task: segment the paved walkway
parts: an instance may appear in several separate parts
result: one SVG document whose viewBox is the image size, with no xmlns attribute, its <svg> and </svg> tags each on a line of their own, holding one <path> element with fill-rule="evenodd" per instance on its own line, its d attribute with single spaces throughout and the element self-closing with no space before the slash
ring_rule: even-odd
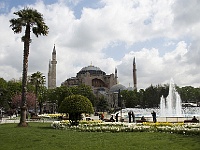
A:
<svg viewBox="0 0 200 150">
<path fill-rule="evenodd" d="M 7 123 L 19 123 L 19 119 L 11 119 L 7 118 L 3 118 L 0 120 L 0 124 Z"/>
<path fill-rule="evenodd" d="M 9 119 L 11 118 L 3 118 L 1 119 L 0 120 L 0 124 L 9 123 L 16 123 L 16 124 L 20 122 L 20 120 L 18 117 L 17 119 L 13 118 Z M 40 120 L 27 120 L 27 122 L 44 122 L 42 123 L 46 122 L 44 123 L 49 122 L 50 122 L 50 123 L 54 121 L 55 120 L 47 119 L 42 119 Z"/>
</svg>

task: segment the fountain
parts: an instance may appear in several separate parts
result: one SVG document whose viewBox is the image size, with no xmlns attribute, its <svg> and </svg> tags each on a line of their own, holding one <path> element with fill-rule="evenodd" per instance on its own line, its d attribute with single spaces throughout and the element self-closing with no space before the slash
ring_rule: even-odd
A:
<svg viewBox="0 0 200 150">
<path fill-rule="evenodd" d="M 192 119 L 193 116 L 196 116 L 200 121 L 200 107 L 186 107 L 182 108 L 182 104 L 180 96 L 178 92 L 176 91 L 175 86 L 173 79 L 170 80 L 169 88 L 169 92 L 167 97 L 165 98 L 163 95 L 160 99 L 160 108 L 144 108 L 146 109 L 138 108 L 128 108 L 122 109 L 122 115 L 125 121 L 128 121 L 128 113 L 129 111 L 133 111 L 135 115 L 136 119 L 136 120 L 140 120 L 143 115 L 147 120 L 151 122 L 152 120 L 152 114 L 151 116 L 152 111 L 155 111 L 157 114 L 157 121 L 160 122 L 184 122 L 184 120 Z"/>
<path fill-rule="evenodd" d="M 173 79 L 171 79 L 170 82 L 169 89 L 169 93 L 167 97 L 165 99 L 162 95 L 160 102 L 160 116 L 163 117 L 181 117 L 183 116 L 182 113 L 181 99 L 179 94 L 178 93 L 175 88 L 175 85 Z"/>
</svg>

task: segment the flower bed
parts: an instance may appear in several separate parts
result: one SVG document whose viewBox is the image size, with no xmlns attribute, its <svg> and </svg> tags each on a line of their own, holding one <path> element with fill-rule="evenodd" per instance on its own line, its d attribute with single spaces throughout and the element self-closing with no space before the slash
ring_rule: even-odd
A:
<svg viewBox="0 0 200 150">
<path fill-rule="evenodd" d="M 188 135 L 192 134 L 193 135 L 200 135 L 200 124 L 198 123 L 191 123 L 187 124 L 181 123 L 167 123 L 169 122 L 164 123 L 160 122 L 156 123 L 150 123 L 146 122 L 138 124 L 134 123 L 130 123 L 112 122 L 90 121 L 80 121 L 78 126 L 71 126 L 69 125 L 69 121 L 68 120 L 66 121 L 54 121 L 51 125 L 53 128 L 58 129 L 70 129 L 78 131 L 89 132 L 156 132 L 175 133 Z"/>
<path fill-rule="evenodd" d="M 41 117 L 52 118 L 59 118 L 57 117 L 62 116 L 62 114 L 44 114 L 40 115 L 37 115 Z"/>
</svg>

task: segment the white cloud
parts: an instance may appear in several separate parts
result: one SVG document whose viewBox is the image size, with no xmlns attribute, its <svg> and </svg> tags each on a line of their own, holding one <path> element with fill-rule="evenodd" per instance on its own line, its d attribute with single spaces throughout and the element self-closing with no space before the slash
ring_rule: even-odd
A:
<svg viewBox="0 0 200 150">
<path fill-rule="evenodd" d="M 60 1 L 56 3 L 47 5 L 40 1 L 29 6 L 34 8 L 43 14 L 45 21 L 49 27 L 49 36 L 36 38 L 32 34 L 32 41 L 30 49 L 29 62 L 29 74 L 39 71 L 43 73 L 47 76 L 49 59 L 50 59 L 54 44 L 56 45 L 57 55 L 57 85 L 59 86 L 61 82 L 71 77 L 76 76 L 76 74 L 81 68 L 92 64 L 99 67 L 108 74 L 114 73 L 115 66 L 118 68 L 118 72 L 119 82 L 127 86 L 132 83 L 132 68 L 133 58 L 136 57 L 138 82 L 138 88 L 145 88 L 153 84 L 167 83 L 172 76 L 178 86 L 190 85 L 199 86 L 198 82 L 198 78 L 200 74 L 199 67 L 200 62 L 198 57 L 200 52 L 199 35 L 199 9 L 199 2 L 196 0 L 189 1 L 170 0 L 166 1 L 136 0 L 135 1 L 129 0 L 101 0 L 102 5 L 98 8 L 83 7 L 81 18 L 77 19 L 74 14 L 76 10 L 71 9 L 65 1 Z M 0 76 L 8 80 L 14 78 L 20 78 L 22 69 L 22 58 L 23 44 L 20 37 L 25 33 L 19 34 L 14 34 L 9 26 L 9 20 L 14 17 L 13 12 L 23 8 L 25 6 L 16 6 L 10 10 L 8 14 L 0 14 L 0 22 L 2 22 L 0 30 L 1 35 L 0 38 Z M 174 45 L 175 49 L 169 49 L 166 53 L 162 53 L 164 46 L 166 50 L 165 42 L 162 47 L 157 47 L 155 42 L 151 48 L 146 48 L 146 41 L 150 42 L 157 38 L 162 38 L 170 41 L 167 46 Z M 117 51 L 113 53 L 112 57 L 107 58 L 106 51 L 119 45 L 118 43 L 125 43 L 126 45 L 122 51 L 123 57 L 117 60 L 116 55 Z M 136 51 L 127 51 L 127 47 L 131 50 L 132 44 L 141 42 L 143 45 Z M 183 8 L 188 4 L 189 6 L 185 12 Z M 79 5 L 80 1 L 76 1 L 75 5 Z M 193 15 L 195 19 L 189 18 Z"/>
<path fill-rule="evenodd" d="M 198 67 L 188 63 L 188 46 L 184 41 L 180 41 L 182 42 L 177 43 L 176 49 L 173 51 L 167 53 L 163 56 L 160 56 L 158 50 L 153 48 L 151 49 L 144 49 L 140 50 L 137 52 L 131 52 L 128 54 L 126 54 L 122 60 L 122 62 L 119 66 L 120 74 L 119 76 L 121 76 L 120 80 L 127 86 L 128 86 L 130 82 L 132 86 L 133 85 L 132 74 L 132 66 L 133 58 L 136 57 L 137 72 L 138 82 L 138 87 L 141 88 L 145 88 L 149 86 L 151 84 L 155 85 L 163 83 L 169 83 L 170 78 L 174 78 L 176 84 L 179 86 L 193 85 L 198 86 L 198 78 L 200 75 L 200 71 L 196 70 Z"/>
</svg>

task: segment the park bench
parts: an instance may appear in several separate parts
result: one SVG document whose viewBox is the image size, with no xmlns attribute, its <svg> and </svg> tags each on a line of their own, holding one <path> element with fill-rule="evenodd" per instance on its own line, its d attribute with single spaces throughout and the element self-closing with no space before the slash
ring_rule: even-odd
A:
<svg viewBox="0 0 200 150">
<path fill-rule="evenodd" d="M 136 123 L 140 123 L 147 122 L 146 120 L 136 120 Z"/>
<path fill-rule="evenodd" d="M 115 120 L 105 119 L 102 121 L 109 122 L 115 122 Z"/>
<path fill-rule="evenodd" d="M 31 118 L 30 116 L 30 121 L 37 121 L 41 119 L 41 117 L 37 116 L 32 116 Z"/>
<path fill-rule="evenodd" d="M 199 120 L 184 120 L 184 123 L 199 123 Z"/>
</svg>

